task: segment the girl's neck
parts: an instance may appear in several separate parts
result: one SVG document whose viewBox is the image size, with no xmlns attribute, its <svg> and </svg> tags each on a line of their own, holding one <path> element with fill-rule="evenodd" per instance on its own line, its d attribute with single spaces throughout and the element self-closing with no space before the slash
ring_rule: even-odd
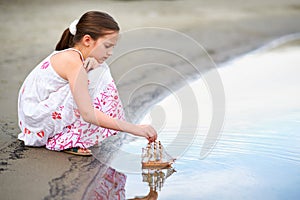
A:
<svg viewBox="0 0 300 200">
<path fill-rule="evenodd" d="M 88 57 L 89 52 L 87 48 L 83 46 L 79 45 L 76 45 L 73 47 L 72 48 L 77 50 L 81 52 L 82 55 L 84 60 Z"/>
</svg>

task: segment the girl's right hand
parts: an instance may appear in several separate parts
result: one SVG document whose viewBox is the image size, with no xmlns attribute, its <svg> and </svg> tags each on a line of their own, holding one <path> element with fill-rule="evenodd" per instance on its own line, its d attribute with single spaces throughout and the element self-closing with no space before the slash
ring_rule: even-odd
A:
<svg viewBox="0 0 300 200">
<path fill-rule="evenodd" d="M 148 139 L 148 140 L 150 143 L 155 141 L 157 138 L 157 133 L 155 129 L 150 125 L 137 125 L 140 127 L 141 131 L 141 135 L 147 139 Z"/>
</svg>

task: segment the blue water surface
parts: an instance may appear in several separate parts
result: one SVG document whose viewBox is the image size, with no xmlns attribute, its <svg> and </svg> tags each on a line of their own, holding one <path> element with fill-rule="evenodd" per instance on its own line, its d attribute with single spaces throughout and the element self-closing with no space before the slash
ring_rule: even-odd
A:
<svg viewBox="0 0 300 200">
<path fill-rule="evenodd" d="M 194 90 L 199 104 L 197 105 L 201 118 L 192 141 L 187 142 L 183 140 L 175 145 L 186 147 L 184 152 L 170 151 L 177 159 L 173 166 L 177 171 L 166 179 L 161 190 L 157 191 L 158 199 L 273 199 L 300 199 L 300 80 L 300 47 L 296 45 L 281 45 L 283 46 L 249 54 L 226 63 L 218 70 L 223 81 L 226 98 L 226 112 L 223 127 L 215 146 L 205 158 L 200 157 L 200 151 L 206 136 L 212 114 L 209 91 L 203 80 L 196 81 L 190 85 Z M 142 122 L 164 122 L 159 124 L 153 124 L 159 131 L 159 139 L 167 149 L 174 149 L 173 141 L 178 134 L 189 134 L 189 125 L 181 124 L 180 110 L 185 108 L 180 107 L 180 98 L 174 98 L 178 94 L 173 94 L 155 106 L 148 114 Z M 128 170 L 130 167 L 139 169 L 141 148 L 146 145 L 144 139 L 139 139 L 123 146 L 123 150 L 134 156 L 125 158 L 127 162 L 131 163 L 127 169 L 116 161 L 114 167 L 127 175 L 126 190 L 126 198 L 132 198 L 139 196 L 146 196 L 149 191 L 148 183 L 143 182 L 140 170 Z M 179 132 L 178 126 L 185 128 L 186 132 Z M 163 115 L 163 120 L 152 119 Z M 158 109 L 160 114 L 155 116 Z"/>
</svg>

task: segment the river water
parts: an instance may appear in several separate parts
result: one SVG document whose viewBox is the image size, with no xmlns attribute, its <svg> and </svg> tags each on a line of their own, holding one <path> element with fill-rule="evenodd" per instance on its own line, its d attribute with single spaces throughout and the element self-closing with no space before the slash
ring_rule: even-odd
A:
<svg viewBox="0 0 300 200">
<path fill-rule="evenodd" d="M 152 108 L 142 121 L 142 123 L 152 123 L 159 132 L 159 139 L 170 154 L 177 158 L 173 166 L 176 172 L 172 171 L 160 187 L 155 188 L 155 192 L 149 195 L 154 199 L 300 199 L 300 193 L 300 58 L 300 51 L 299 40 L 282 44 L 271 48 L 255 51 L 225 63 L 217 69 L 222 80 L 225 94 L 225 116 L 221 130 L 215 145 L 205 157 L 200 156 L 201 148 L 205 140 L 213 114 L 212 98 L 208 86 L 203 78 L 194 82 L 171 95 Z M 113 167 L 127 176 L 125 189 L 127 198 L 142 197 L 147 195 L 150 190 L 149 184 L 142 178 L 140 159 L 141 149 L 146 146 L 145 139 L 138 139 L 123 146 L 122 150 L 130 155 L 117 159 L 112 163 Z M 190 108 L 198 110 L 198 119 L 197 125 L 187 123 L 183 124 L 182 109 L 189 109 L 182 106 L 180 96 L 192 87 L 193 95 L 187 97 L 197 101 L 196 105 L 191 103 Z M 174 140 L 180 134 L 189 136 L 193 127 L 192 140 L 186 141 L 182 140 L 174 144 Z M 179 153 L 176 149 L 181 149 Z"/>
</svg>

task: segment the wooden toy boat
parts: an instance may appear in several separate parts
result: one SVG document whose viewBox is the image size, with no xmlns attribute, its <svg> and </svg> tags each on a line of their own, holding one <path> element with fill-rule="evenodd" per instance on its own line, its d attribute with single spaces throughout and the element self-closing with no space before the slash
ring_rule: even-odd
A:
<svg viewBox="0 0 300 200">
<path fill-rule="evenodd" d="M 151 168 L 160 169 L 169 168 L 174 163 L 175 159 L 170 156 L 166 151 L 162 145 L 160 141 L 155 141 L 155 142 L 147 144 L 147 147 L 142 149 L 142 168 L 145 169 Z"/>
</svg>

